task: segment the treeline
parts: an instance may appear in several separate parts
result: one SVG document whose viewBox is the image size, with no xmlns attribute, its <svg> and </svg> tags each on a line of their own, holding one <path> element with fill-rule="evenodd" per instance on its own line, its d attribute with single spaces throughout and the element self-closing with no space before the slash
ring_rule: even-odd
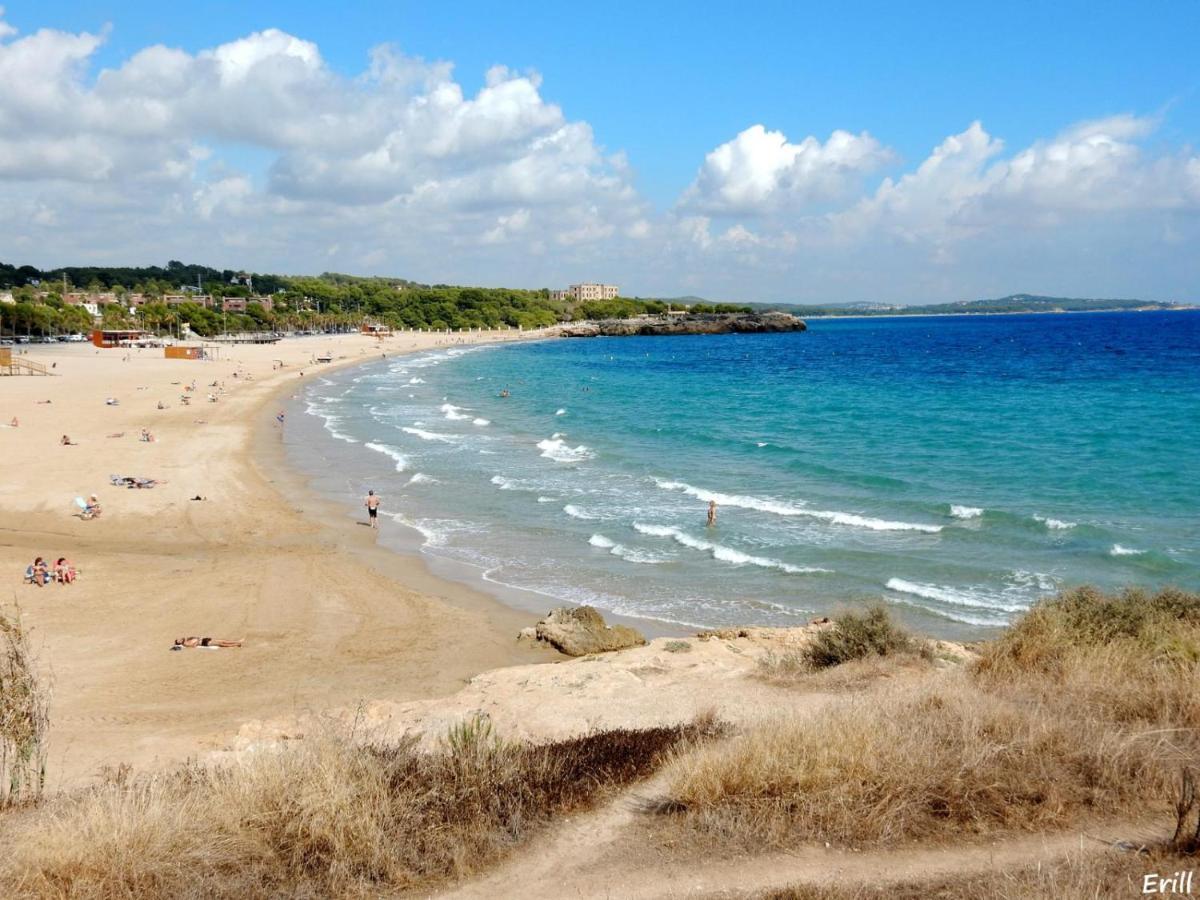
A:
<svg viewBox="0 0 1200 900">
<path fill-rule="evenodd" d="M 100 307 L 104 325 L 111 327 L 140 327 L 156 331 L 177 331 L 184 322 L 203 336 L 225 331 L 351 328 L 367 318 L 397 329 L 538 328 L 572 320 L 632 316 L 666 311 L 668 304 L 654 299 L 627 298 L 579 303 L 552 299 L 548 290 L 425 285 L 398 278 L 364 277 L 329 272 L 318 276 L 288 276 L 220 270 L 171 260 L 165 267 L 68 267 L 46 270 L 0 263 L 0 289 L 11 290 L 18 303 L 0 309 L 5 332 L 27 333 L 84 330 L 92 326 L 90 316 L 81 308 L 63 303 L 64 290 L 116 294 L 118 302 Z M 175 294 L 198 288 L 218 301 L 212 309 L 193 303 L 168 305 L 158 301 L 165 294 Z M 251 301 L 245 314 L 222 313 L 219 302 L 222 298 L 270 295 L 270 310 Z M 696 304 L 689 308 L 696 312 L 739 312 L 750 308 L 726 304 Z M 148 300 L 131 313 L 128 304 L 120 301 L 127 294 L 140 294 Z"/>
</svg>

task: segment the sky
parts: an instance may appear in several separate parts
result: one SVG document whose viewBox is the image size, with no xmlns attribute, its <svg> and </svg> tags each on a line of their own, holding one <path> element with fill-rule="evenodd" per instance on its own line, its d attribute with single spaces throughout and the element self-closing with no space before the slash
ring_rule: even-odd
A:
<svg viewBox="0 0 1200 900">
<path fill-rule="evenodd" d="M 1021 293 L 1200 301 L 1200 2 L 943 4 L 921 3 L 521 3 L 391 4 L 69 2 L 6 3 L 0 22 L 0 261 L 37 265 L 160 265 L 171 259 L 253 271 L 394 275 L 427 282 L 558 288 L 584 279 L 618 283 L 623 294 L 802 303 L 937 302 Z"/>
</svg>

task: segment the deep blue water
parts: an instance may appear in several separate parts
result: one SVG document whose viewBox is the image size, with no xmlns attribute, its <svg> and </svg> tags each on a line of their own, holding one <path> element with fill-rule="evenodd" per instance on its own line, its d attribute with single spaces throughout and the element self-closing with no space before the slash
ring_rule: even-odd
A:
<svg viewBox="0 0 1200 900">
<path fill-rule="evenodd" d="M 1200 589 L 1200 312 L 817 320 L 802 334 L 568 340 L 403 357 L 340 373 L 308 387 L 308 408 L 322 425 L 319 454 L 329 490 L 355 498 L 370 485 L 385 496 L 385 509 L 424 534 L 425 552 L 471 564 L 488 580 L 624 614 L 689 624 L 792 623 L 871 598 L 883 598 L 916 627 L 950 636 L 985 632 L 1061 586 L 1089 582 L 1105 586 L 1174 584 Z M 704 524 L 708 500 L 718 502 L 717 527 Z"/>
</svg>

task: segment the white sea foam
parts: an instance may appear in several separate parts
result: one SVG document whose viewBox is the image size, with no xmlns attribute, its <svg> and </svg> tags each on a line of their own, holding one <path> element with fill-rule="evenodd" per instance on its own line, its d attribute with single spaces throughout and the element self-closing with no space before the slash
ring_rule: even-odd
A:
<svg viewBox="0 0 1200 900">
<path fill-rule="evenodd" d="M 1036 514 L 1032 517 L 1037 521 L 1043 524 L 1048 528 L 1052 530 L 1067 530 L 1076 527 L 1076 523 L 1043 516 Z"/>
<path fill-rule="evenodd" d="M 481 427 L 486 426 L 490 424 L 490 420 L 481 417 L 477 417 L 472 420 L 472 424 L 476 426 Z"/>
<path fill-rule="evenodd" d="M 440 408 L 447 420 L 457 421 L 458 420 L 467 420 L 472 417 L 466 415 L 462 412 L 463 408 L 447 403 L 443 403 Z"/>
<path fill-rule="evenodd" d="M 562 416 L 566 414 L 567 410 L 564 408 L 560 408 L 555 411 L 555 416 Z"/>
<path fill-rule="evenodd" d="M 413 385 L 418 384 L 422 384 L 426 383 L 424 379 L 415 376 L 410 378 L 408 383 Z"/>
<path fill-rule="evenodd" d="M 959 505 L 951 505 L 950 510 L 951 516 L 960 519 L 968 520 L 978 518 L 982 516 L 985 511 L 981 508 Z"/>
<path fill-rule="evenodd" d="M 557 436 L 550 439 L 540 441 L 535 445 L 542 451 L 541 456 L 562 463 L 572 463 L 594 458 L 593 450 L 582 444 L 572 448 Z"/>
<path fill-rule="evenodd" d="M 395 448 L 384 444 L 373 442 L 368 442 L 364 446 L 372 450 L 388 456 L 395 462 L 395 471 L 400 472 L 405 470 L 407 466 L 407 458 Z"/>
<path fill-rule="evenodd" d="M 1118 543 L 1113 545 L 1109 550 L 1109 554 L 1114 557 L 1123 556 L 1132 556 L 1144 554 L 1147 551 L 1126 547 Z"/>
<path fill-rule="evenodd" d="M 768 445 L 767 442 L 756 442 L 756 446 L 760 448 L 762 448 Z"/>
<path fill-rule="evenodd" d="M 573 504 L 568 504 L 563 507 L 563 511 L 569 516 L 579 519 L 586 520 L 594 520 L 600 517 L 593 515 Z"/>
<path fill-rule="evenodd" d="M 594 534 L 589 539 L 589 544 L 594 547 L 608 550 L 610 554 L 631 562 L 653 565 L 668 561 L 666 558 L 635 548 L 630 548 L 615 542 L 602 535 Z"/>
<path fill-rule="evenodd" d="M 932 600 L 948 605 L 1000 612 L 1021 612 L 1028 608 L 1025 604 L 1013 603 L 1011 599 L 996 594 L 968 588 L 955 588 L 917 583 L 898 578 L 890 578 L 886 584 L 888 590 Z"/>
<path fill-rule="evenodd" d="M 826 521 L 834 524 L 868 529 L 878 531 L 915 531 L 932 534 L 942 531 L 942 526 L 888 520 L 835 511 L 815 510 L 793 503 L 766 498 L 738 495 L 731 495 L 695 487 L 686 483 L 655 479 L 656 485 L 665 490 L 680 491 L 703 501 L 714 501 L 719 505 L 750 509 L 785 516 L 801 516 Z"/>
<path fill-rule="evenodd" d="M 826 572 L 830 570 L 817 567 L 797 566 L 773 559 L 746 554 L 741 551 L 691 536 L 677 527 L 635 523 L 633 528 L 643 534 L 659 537 L 668 537 L 686 547 L 708 553 L 715 559 L 738 566 L 749 565 L 778 570 L 788 574 L 805 574 Z"/>
<path fill-rule="evenodd" d="M 428 484 L 438 483 L 438 481 L 430 476 L 417 472 L 407 482 L 408 485 L 421 484 L 430 483 Z"/>
<path fill-rule="evenodd" d="M 339 418 L 331 416 L 323 416 L 324 422 L 324 428 L 335 438 L 353 444 L 359 443 L 358 440 L 340 431 L 337 427 L 341 420 Z"/>
<path fill-rule="evenodd" d="M 540 496 L 536 498 L 538 503 L 552 503 L 557 502 L 557 498 L 550 497 L 546 496 Z"/>
<path fill-rule="evenodd" d="M 409 427 L 405 426 L 401 430 L 427 441 L 435 441 L 447 443 L 456 443 L 461 439 L 456 436 L 427 431 L 419 428 Z"/>
<path fill-rule="evenodd" d="M 512 491 L 513 490 L 519 490 L 519 488 L 513 480 L 500 475 L 494 475 L 490 480 L 491 484 L 498 486 L 500 490 Z"/>
</svg>

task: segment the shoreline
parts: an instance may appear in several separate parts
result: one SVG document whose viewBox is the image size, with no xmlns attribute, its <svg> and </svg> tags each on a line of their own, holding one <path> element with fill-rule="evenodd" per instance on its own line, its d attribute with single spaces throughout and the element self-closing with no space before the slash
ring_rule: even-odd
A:
<svg viewBox="0 0 1200 900">
<path fill-rule="evenodd" d="M 442 591 L 451 593 L 464 590 L 498 604 L 521 617 L 521 627 L 531 625 L 551 609 L 571 602 L 529 589 L 487 579 L 483 568 L 428 552 L 424 548 L 422 535 L 418 530 L 400 521 L 392 521 L 385 510 L 384 517 L 389 520 L 381 529 L 400 533 L 400 546 L 384 546 L 376 539 L 368 541 L 372 553 L 389 554 L 417 563 L 419 572 L 408 566 L 395 566 L 405 574 L 403 580 L 425 578 L 423 592 Z M 342 497 L 317 485 L 318 474 L 295 457 L 295 452 L 283 441 L 270 438 L 274 431 L 264 417 L 254 432 L 256 454 L 267 471 L 282 470 L 288 474 L 279 480 L 288 482 L 292 490 L 311 499 L 331 522 L 365 524 L 354 513 L 359 498 Z M 627 615 L 601 610 L 607 622 L 635 627 L 648 638 L 691 636 L 697 627 L 659 619 Z M 282 389 L 275 395 L 278 405 L 286 407 L 289 417 L 305 415 L 300 398 L 288 398 L 285 404 L 279 400 L 287 391 Z M 341 369 L 364 368 L 381 360 L 366 360 L 345 365 Z M 558 339 L 552 335 L 535 340 Z M 328 435 L 322 434 L 321 439 L 333 441 Z"/>
</svg>

